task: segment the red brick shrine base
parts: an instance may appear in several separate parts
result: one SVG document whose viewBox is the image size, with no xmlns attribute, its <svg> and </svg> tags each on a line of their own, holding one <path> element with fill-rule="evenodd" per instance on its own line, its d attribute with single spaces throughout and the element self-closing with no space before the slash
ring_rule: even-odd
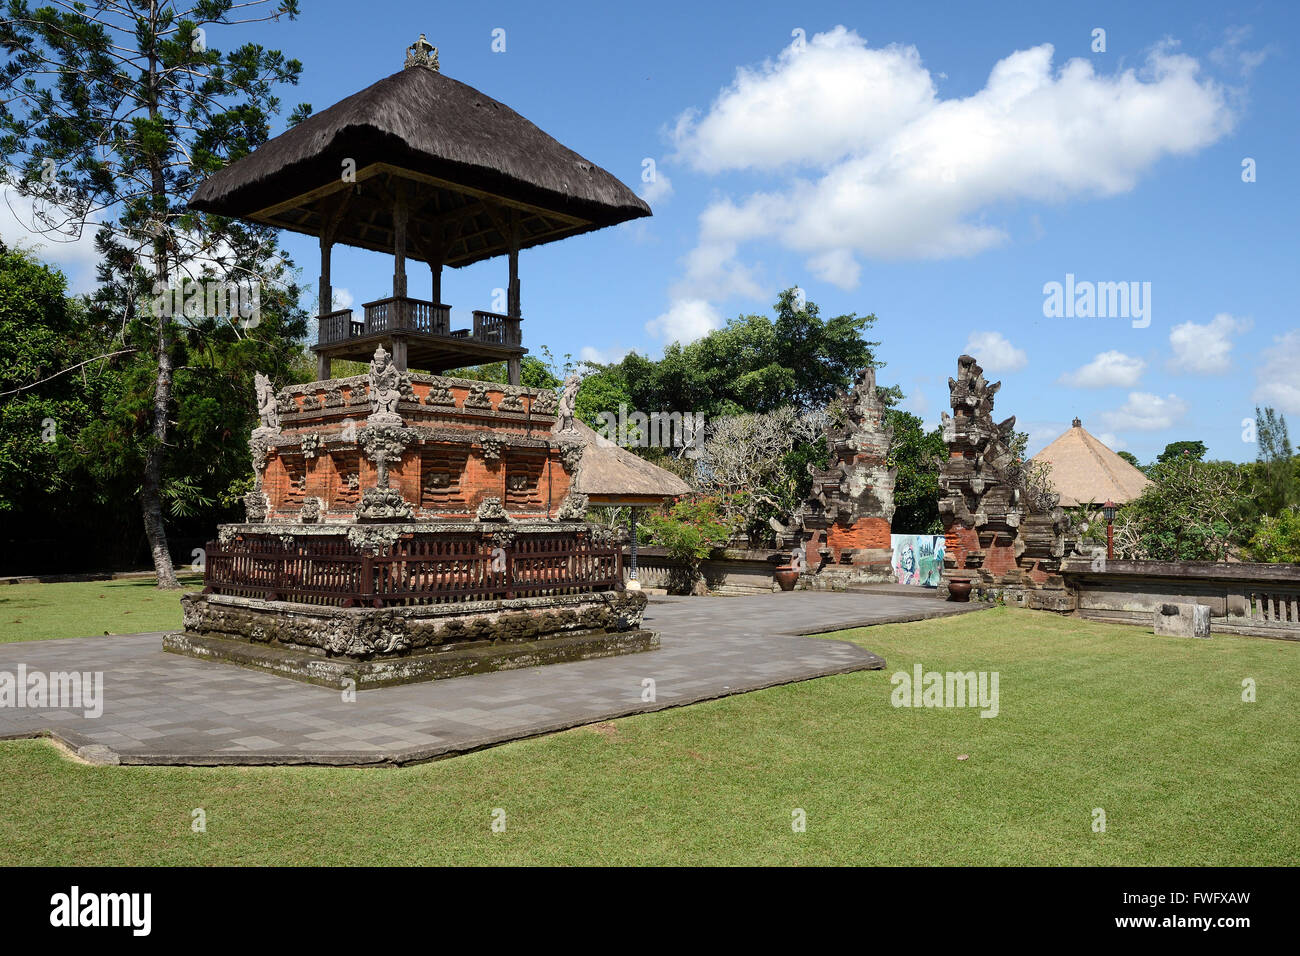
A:
<svg viewBox="0 0 1300 956">
<path fill-rule="evenodd" d="M 208 545 L 203 592 L 183 597 L 184 630 L 164 636 L 165 651 L 249 667 L 310 683 L 345 689 L 362 689 L 652 650 L 659 646 L 657 634 L 640 628 L 647 597 L 622 588 L 621 549 L 582 522 L 480 522 L 359 526 L 237 525 L 223 527 L 222 539 Z"/>
<path fill-rule="evenodd" d="M 856 584 L 889 582 L 893 580 L 891 526 L 889 521 L 880 517 L 863 517 L 849 525 L 837 522 L 823 530 L 817 530 L 807 545 L 807 573 L 801 575 L 800 586 L 808 589 L 837 590 Z"/>
</svg>

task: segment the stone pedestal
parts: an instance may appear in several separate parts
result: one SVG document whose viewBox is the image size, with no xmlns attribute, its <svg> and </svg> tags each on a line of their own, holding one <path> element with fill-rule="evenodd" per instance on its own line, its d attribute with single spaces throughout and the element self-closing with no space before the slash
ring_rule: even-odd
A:
<svg viewBox="0 0 1300 956">
<path fill-rule="evenodd" d="M 607 530 L 585 521 L 586 501 L 571 493 L 584 445 L 553 433 L 556 405 L 553 392 L 404 372 L 380 347 L 369 375 L 310 383 L 273 393 L 265 377 L 258 375 L 259 424 L 250 442 L 257 489 L 247 497 L 248 522 L 223 526 L 206 550 L 203 593 L 184 597 L 184 631 L 166 636 L 164 649 L 201 658 L 239 664 L 310 682 L 362 688 L 654 649 L 657 637 L 639 628 L 646 595 L 623 590 L 621 549 Z"/>
<path fill-rule="evenodd" d="M 1159 636 L 1206 638 L 1211 637 L 1210 624 L 1211 608 L 1207 605 L 1184 603 L 1165 603 L 1155 610 L 1153 617 L 1154 633 Z"/>
</svg>

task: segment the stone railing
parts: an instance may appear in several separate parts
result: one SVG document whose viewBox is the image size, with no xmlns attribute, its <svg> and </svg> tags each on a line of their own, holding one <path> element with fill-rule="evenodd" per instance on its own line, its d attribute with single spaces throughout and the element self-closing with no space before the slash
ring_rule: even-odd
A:
<svg viewBox="0 0 1300 956">
<path fill-rule="evenodd" d="M 1090 558 L 1074 558 L 1065 562 L 1062 570 L 1068 587 L 1074 592 L 1077 611 L 1082 617 L 1127 623 L 1151 624 L 1154 612 L 1164 603 L 1196 603 L 1210 606 L 1212 629 L 1258 636 L 1300 640 L 1300 564 L 1135 561 L 1115 560 L 1098 567 Z"/>
</svg>

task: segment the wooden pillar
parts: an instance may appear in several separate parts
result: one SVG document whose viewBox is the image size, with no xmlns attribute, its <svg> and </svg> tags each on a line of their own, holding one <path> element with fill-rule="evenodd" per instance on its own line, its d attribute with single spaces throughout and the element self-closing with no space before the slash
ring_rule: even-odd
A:
<svg viewBox="0 0 1300 956">
<path fill-rule="evenodd" d="M 398 298 L 407 296 L 407 281 L 405 264 L 407 244 L 407 224 L 409 212 L 404 183 L 398 181 L 395 185 L 395 196 L 393 209 L 394 231 L 394 257 L 393 296 Z"/>
<path fill-rule="evenodd" d="M 393 296 L 400 301 L 393 303 L 390 330 L 406 328 L 408 323 L 407 304 L 403 301 L 407 295 L 406 256 L 407 246 L 407 229 L 409 210 L 404 182 L 399 180 L 394 183 L 395 195 L 393 209 L 394 231 L 394 261 Z M 403 334 L 391 334 L 390 339 L 393 365 L 401 372 L 407 371 L 407 341 Z"/>
<path fill-rule="evenodd" d="M 324 316 L 332 311 L 331 260 L 332 241 L 322 233 L 320 244 L 321 261 L 319 283 L 319 306 L 318 315 Z"/>
<path fill-rule="evenodd" d="M 324 316 L 332 312 L 331 257 L 332 242 L 323 230 L 320 240 L 321 263 L 318 287 L 319 291 L 318 316 Z M 329 357 L 323 354 L 317 354 L 317 381 L 323 381 L 329 379 L 332 373 L 331 361 Z"/>
<path fill-rule="evenodd" d="M 431 301 L 436 305 L 442 304 L 441 291 L 441 286 L 443 263 L 440 261 L 429 263 L 432 278 L 431 287 Z"/>
<path fill-rule="evenodd" d="M 512 208 L 509 217 L 509 277 L 507 293 L 507 315 L 516 320 L 521 317 L 520 287 L 518 271 L 518 257 L 520 241 L 520 232 L 518 211 Z M 518 355 L 508 358 L 508 381 L 510 385 L 519 386 L 521 379 L 521 359 Z"/>
</svg>

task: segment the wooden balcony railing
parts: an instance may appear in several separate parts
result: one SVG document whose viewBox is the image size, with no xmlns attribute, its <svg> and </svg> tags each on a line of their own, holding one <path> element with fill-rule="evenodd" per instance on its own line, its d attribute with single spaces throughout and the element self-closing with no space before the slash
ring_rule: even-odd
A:
<svg viewBox="0 0 1300 956">
<path fill-rule="evenodd" d="M 352 310 L 348 309 L 333 312 L 319 317 L 319 344 L 325 344 L 344 341 L 352 335 Z"/>
<path fill-rule="evenodd" d="M 475 310 L 473 314 L 473 322 L 472 337 L 480 341 L 504 345 L 521 345 L 520 324 L 521 319 L 490 312 Z"/>
<path fill-rule="evenodd" d="M 251 535 L 227 544 L 208 542 L 204 578 L 205 592 L 314 604 L 375 607 L 471 601 L 616 590 L 623 588 L 621 552 L 614 544 L 597 543 L 584 533 L 520 535 L 509 549 L 498 549 L 487 535 L 418 535 L 381 548 L 377 554 L 361 551 L 343 537 L 324 539 L 308 536 Z"/>
<path fill-rule="evenodd" d="M 473 327 L 469 330 L 451 330 L 450 325 L 450 306 L 406 297 L 390 297 L 364 304 L 362 318 L 354 318 L 351 310 L 341 310 L 319 316 L 319 345 L 338 344 L 349 339 L 395 331 L 466 338 L 489 344 L 516 346 L 521 344 L 520 319 L 484 311 L 473 311 Z"/>
</svg>

